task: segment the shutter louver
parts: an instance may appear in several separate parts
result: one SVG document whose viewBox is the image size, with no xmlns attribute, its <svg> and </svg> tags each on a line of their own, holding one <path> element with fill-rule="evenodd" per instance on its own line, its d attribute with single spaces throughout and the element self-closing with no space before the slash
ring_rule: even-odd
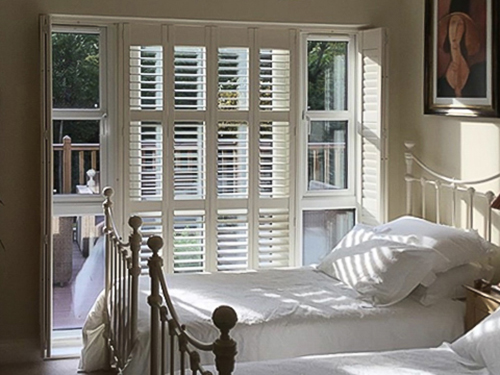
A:
<svg viewBox="0 0 500 375">
<path fill-rule="evenodd" d="M 249 104 L 249 53 L 247 48 L 219 48 L 218 76 L 218 107 L 222 110 L 248 110 Z"/>
<path fill-rule="evenodd" d="M 260 110 L 267 111 L 288 111 L 290 108 L 290 54 L 288 50 L 265 49 L 260 49 L 260 77 L 259 104 Z"/>
<path fill-rule="evenodd" d="M 289 218 L 289 214 L 288 209 L 261 209 L 259 213 L 259 268 L 270 268 L 285 267 L 289 266 L 290 237 Z"/>
<path fill-rule="evenodd" d="M 385 125 L 383 115 L 383 89 L 384 83 L 383 64 L 384 58 L 383 54 L 384 38 L 384 29 L 376 29 L 363 32 L 362 57 L 362 112 L 361 135 L 361 208 L 360 221 L 367 224 L 376 225 L 384 221 L 386 217 L 385 169 L 386 159 L 386 142 Z"/>
<path fill-rule="evenodd" d="M 157 122 L 139 121 L 132 121 L 130 127 L 129 164 L 130 164 L 129 189 L 130 199 L 135 201 L 154 200 L 162 200 L 162 180 L 163 176 L 162 153 L 162 128 L 161 124 Z"/>
<path fill-rule="evenodd" d="M 174 54 L 175 86 L 174 92 L 175 106 L 176 110 L 206 110 L 206 56 L 204 47 L 180 47 L 176 46 Z"/>
<path fill-rule="evenodd" d="M 161 46 L 130 46 L 130 110 L 162 110 L 163 106 L 163 55 Z"/>
<path fill-rule="evenodd" d="M 205 122 L 176 122 L 174 128 L 174 193 L 175 199 L 192 198 L 205 199 L 205 194 L 206 174 L 205 159 L 206 151 L 205 126 Z"/>
<path fill-rule="evenodd" d="M 205 263 L 205 235 L 206 231 L 205 220 L 205 216 L 203 212 L 187 212 L 183 211 L 174 213 L 174 240 L 173 244 L 174 250 L 174 272 L 178 273 L 199 272 L 204 271 Z"/>
<path fill-rule="evenodd" d="M 224 198 L 246 198 L 248 195 L 248 155 L 249 151 L 248 128 L 248 123 L 228 122 L 220 122 L 218 129 L 218 177 L 217 175 L 218 196 Z"/>
<path fill-rule="evenodd" d="M 147 245 L 147 241 L 149 237 L 155 235 L 159 236 L 163 236 L 163 227 L 162 216 L 161 212 L 141 212 L 134 214 L 142 217 L 143 223 L 141 229 L 143 240 L 141 247 L 140 261 L 141 265 L 141 274 L 148 274 L 148 268 L 147 263 L 148 259 L 152 256 L 152 252 Z"/>
<path fill-rule="evenodd" d="M 217 268 L 219 271 L 238 270 L 243 270 L 248 268 L 248 216 L 246 211 L 237 211 L 219 210 L 217 220 Z"/>
<path fill-rule="evenodd" d="M 260 123 L 259 155 L 260 163 L 259 167 L 260 171 L 260 177 L 259 188 L 261 197 L 276 198 L 285 198 L 289 197 L 290 191 L 290 128 L 288 122 L 269 121 Z"/>
</svg>

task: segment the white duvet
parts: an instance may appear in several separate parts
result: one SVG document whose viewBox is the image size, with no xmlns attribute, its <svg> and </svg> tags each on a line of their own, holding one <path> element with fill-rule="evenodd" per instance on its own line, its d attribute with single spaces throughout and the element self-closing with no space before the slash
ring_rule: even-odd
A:
<svg viewBox="0 0 500 375">
<path fill-rule="evenodd" d="M 491 374 L 485 367 L 461 357 L 447 346 L 432 349 L 419 349 L 374 353 L 362 353 L 334 355 L 314 356 L 287 360 L 241 363 L 236 364 L 234 375 L 321 375 L 327 374 L 332 375 L 487 375 Z"/>
<path fill-rule="evenodd" d="M 178 314 L 194 336 L 205 341 L 213 341 L 218 333 L 211 321 L 211 314 L 216 307 L 222 304 L 231 305 L 236 311 L 240 320 L 231 334 L 238 344 L 237 362 L 298 357 L 303 355 L 399 349 L 437 346 L 444 341 L 452 341 L 463 332 L 464 305 L 460 302 L 447 300 L 427 308 L 409 298 L 391 307 L 375 307 L 358 299 L 355 291 L 341 283 L 311 268 L 294 269 L 251 272 L 184 275 L 169 275 L 167 280 Z M 104 301 L 101 295 L 88 317 L 84 327 L 84 347 L 82 351 L 81 368 L 87 372 L 105 367 L 104 314 Z M 130 360 L 124 371 L 125 375 L 149 374 L 149 307 L 146 302 L 149 291 L 149 277 L 141 277 L 141 285 L 138 330 L 138 341 L 134 344 Z M 203 362 L 212 363 L 212 355 L 203 357 Z"/>
</svg>

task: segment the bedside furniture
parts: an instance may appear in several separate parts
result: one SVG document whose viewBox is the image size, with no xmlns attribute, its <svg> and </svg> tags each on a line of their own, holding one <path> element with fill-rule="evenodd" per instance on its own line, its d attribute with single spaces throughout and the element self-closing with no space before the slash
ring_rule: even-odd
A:
<svg viewBox="0 0 500 375">
<path fill-rule="evenodd" d="M 466 313 L 465 328 L 467 332 L 478 323 L 497 309 L 500 305 L 500 293 L 483 288 L 480 290 L 470 286 L 464 285 L 466 292 Z"/>
</svg>

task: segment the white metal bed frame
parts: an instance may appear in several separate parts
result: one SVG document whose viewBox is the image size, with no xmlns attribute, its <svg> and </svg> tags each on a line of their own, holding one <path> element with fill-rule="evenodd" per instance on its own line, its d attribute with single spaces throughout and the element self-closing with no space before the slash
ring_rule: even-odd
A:
<svg viewBox="0 0 500 375">
<path fill-rule="evenodd" d="M 153 253 L 148 261 L 149 273 L 151 280 L 151 294 L 148 298 L 148 302 L 151 307 L 151 362 L 150 375 L 166 374 L 167 368 L 171 375 L 178 368 L 181 375 L 185 374 L 187 361 L 192 374 L 211 375 L 200 363 L 200 357 L 197 350 L 214 352 L 218 375 L 230 375 L 234 368 L 236 352 L 236 343 L 228 334 L 238 321 L 236 313 L 230 306 L 220 306 L 213 311 L 212 320 L 222 334 L 212 343 L 204 343 L 191 336 L 179 319 L 169 295 L 166 281 L 162 270 L 163 260 L 158 254 L 164 242 L 160 236 L 151 236 L 146 243 Z M 140 265 L 140 252 L 143 238 L 141 233 L 142 219 L 134 215 L 128 221 L 131 231 L 128 242 L 123 242 L 113 216 L 112 204 L 113 189 L 108 187 L 103 190 L 104 201 L 103 206 L 105 217 L 106 256 L 105 279 L 105 298 L 107 319 L 106 338 L 108 345 L 108 363 L 112 364 L 120 370 L 124 368 L 137 338 L 137 330 Z M 175 352 L 179 352 L 179 361 L 176 367 Z M 167 344 L 167 334 L 170 340 Z"/>
<path fill-rule="evenodd" d="M 187 362 L 192 374 L 212 375 L 200 365 L 200 357 L 197 350 L 214 352 L 217 371 L 221 375 L 231 375 L 235 365 L 236 343 L 228 334 L 238 320 L 235 312 L 230 306 L 220 306 L 213 313 L 212 320 L 221 333 L 220 337 L 212 343 L 204 343 L 191 336 L 180 321 L 168 292 L 167 284 L 162 270 L 163 260 L 158 253 L 164 243 L 160 236 L 153 236 L 148 239 L 147 244 L 153 254 L 148 261 L 149 273 L 151 280 L 151 294 L 148 298 L 148 302 L 151 307 L 151 330 L 150 375 L 172 374 L 180 367 L 179 374 L 184 375 Z M 106 188 L 102 191 L 105 198 L 103 205 L 105 216 L 106 252 L 106 288 L 105 293 L 108 317 L 107 337 L 109 348 L 109 357 L 119 369 L 124 368 L 137 336 L 138 284 L 141 269 L 139 263 L 142 240 L 140 229 L 142 222 L 141 218 L 134 216 L 130 218 L 128 223 L 132 230 L 128 244 L 122 241 L 113 218 L 111 198 L 114 190 Z M 457 202 L 463 201 L 466 205 L 467 228 L 474 228 L 474 210 L 479 197 L 486 202 L 484 238 L 491 241 L 492 213 L 490 205 L 496 195 L 492 191 L 478 192 L 474 186 L 500 179 L 500 173 L 484 179 L 476 180 L 459 180 L 442 175 L 433 170 L 412 153 L 414 143 L 405 142 L 406 175 L 406 213 L 412 215 L 419 215 L 426 219 L 428 198 L 426 191 L 428 186 L 435 188 L 434 199 L 436 210 L 434 219 L 438 223 L 442 223 L 441 206 L 443 191 L 447 189 L 451 191 L 451 226 L 457 226 Z M 420 186 L 421 196 L 419 213 L 414 205 L 414 185 Z M 416 177 L 413 173 L 415 163 L 422 171 L 422 177 Z M 179 352 L 179 365 L 175 365 L 175 352 Z"/>
<path fill-rule="evenodd" d="M 468 229 L 477 229 L 474 225 L 475 218 L 474 211 L 477 210 L 483 213 L 484 217 L 484 228 L 481 232 L 486 240 L 491 241 L 492 231 L 492 211 L 491 204 L 495 198 L 495 194 L 491 191 L 482 192 L 476 190 L 475 186 L 492 182 L 496 180 L 500 180 L 500 172 L 494 175 L 486 178 L 474 180 L 462 180 L 453 178 L 440 174 L 429 167 L 416 156 L 413 153 L 414 142 L 405 142 L 405 146 L 406 150 L 405 154 L 406 170 L 405 178 L 406 184 L 406 213 L 410 215 L 419 215 L 427 219 L 427 208 L 430 198 L 427 194 L 427 187 L 434 187 L 434 199 L 436 210 L 433 220 L 437 223 L 442 224 L 443 222 L 441 207 L 448 207 L 441 204 L 444 193 L 447 189 L 451 194 L 450 210 L 451 221 L 450 225 L 454 227 L 458 226 Z M 416 212 L 418 207 L 414 205 L 414 185 L 420 186 L 420 193 L 421 197 L 420 206 L 420 212 Z M 462 202 L 466 204 L 466 225 L 459 225 L 461 217 L 458 205 Z M 420 177 L 416 177 L 413 173 L 415 163 L 423 172 Z M 483 206 L 478 206 L 481 199 L 483 202 Z"/>
</svg>

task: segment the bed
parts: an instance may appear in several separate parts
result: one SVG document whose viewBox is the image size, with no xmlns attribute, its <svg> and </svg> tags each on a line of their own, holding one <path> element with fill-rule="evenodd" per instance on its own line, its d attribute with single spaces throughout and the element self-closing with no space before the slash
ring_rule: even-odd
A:
<svg viewBox="0 0 500 375">
<path fill-rule="evenodd" d="M 466 334 L 451 344 L 445 343 L 438 347 L 432 348 L 401 350 L 371 353 L 358 353 L 325 355 L 304 357 L 282 360 L 238 363 L 235 372 L 239 375 L 301 375 L 305 374 L 312 375 L 326 374 L 337 375 L 351 375 L 355 374 L 372 375 L 412 375 L 416 374 L 449 375 L 487 375 L 500 373 L 500 359 L 498 355 L 498 348 L 500 344 L 500 310 L 498 310 Z"/>
<path fill-rule="evenodd" d="M 105 206 L 106 222 L 106 288 L 94 306 L 84 326 L 84 346 L 80 366 L 85 372 L 102 368 L 114 361 L 124 374 L 163 374 L 176 368 L 168 368 L 162 359 L 174 357 L 172 342 L 177 341 L 181 349 L 180 360 L 184 364 L 190 356 L 192 368 L 213 363 L 215 354 L 215 363 L 227 361 L 227 370 L 219 373 L 231 373 L 238 342 L 238 362 L 288 358 L 313 354 L 400 349 L 437 346 L 444 341 L 451 341 L 463 333 L 464 303 L 451 299 L 456 295 L 448 295 L 426 304 L 426 292 L 418 294 L 418 289 L 430 288 L 435 281 L 424 279 L 436 262 L 430 263 L 411 280 L 412 299 L 406 294 L 401 298 L 400 291 L 384 290 L 385 296 L 377 300 L 360 298 L 360 291 L 366 291 L 368 286 L 348 280 L 339 281 L 327 272 L 312 268 L 204 275 L 174 275 L 164 278 L 158 253 L 162 245 L 160 238 L 151 238 L 149 244 L 154 255 L 149 262 L 151 280 L 139 276 L 138 260 L 140 248 L 140 218 L 131 218 L 132 233 L 128 243 L 122 242 L 113 223 L 111 209 L 111 191 L 107 189 Z M 466 183 L 454 180 L 449 182 L 453 195 L 452 212 L 455 208 L 456 194 L 465 191 L 470 200 L 470 212 L 474 210 L 472 196 L 483 198 L 489 203 L 494 199 L 493 193 L 472 192 Z M 434 184 L 436 191 L 447 187 L 446 179 L 417 178 L 412 175 L 411 165 L 407 164 L 407 185 L 408 201 L 413 201 L 412 185 Z M 393 250 L 399 255 L 399 244 L 405 242 L 409 258 L 421 252 L 408 233 L 396 233 L 400 238 Z M 360 238 L 359 232 L 376 236 L 378 242 L 382 236 L 390 236 L 383 227 L 378 231 L 360 227 L 354 238 Z M 237 324 L 235 311 L 223 309 L 224 313 L 219 319 L 211 313 L 221 304 L 232 305 L 238 316 Z M 465 261 L 450 268 L 457 274 L 465 273 L 459 267 L 472 267 Z M 491 210 L 485 228 L 486 238 L 491 237 Z M 483 268 L 466 270 L 472 281 Z M 473 228 L 473 216 L 469 215 L 466 226 Z M 408 152 L 407 160 L 421 162 Z M 448 269 L 438 268 L 434 274 L 445 273 Z M 425 187 L 421 196 L 425 213 Z M 436 204 L 439 208 L 440 194 L 436 194 Z M 413 214 L 413 205 L 408 205 L 408 213 Z M 334 276 L 338 278 L 341 273 L 338 267 Z M 439 209 L 435 221 L 440 222 Z M 364 249 L 355 248 L 355 255 Z M 215 317 L 216 329 L 210 320 Z M 174 337 L 167 339 L 167 331 Z M 221 354 L 220 347 L 228 351 Z M 392 299 L 386 300 L 387 292 Z"/>
</svg>

